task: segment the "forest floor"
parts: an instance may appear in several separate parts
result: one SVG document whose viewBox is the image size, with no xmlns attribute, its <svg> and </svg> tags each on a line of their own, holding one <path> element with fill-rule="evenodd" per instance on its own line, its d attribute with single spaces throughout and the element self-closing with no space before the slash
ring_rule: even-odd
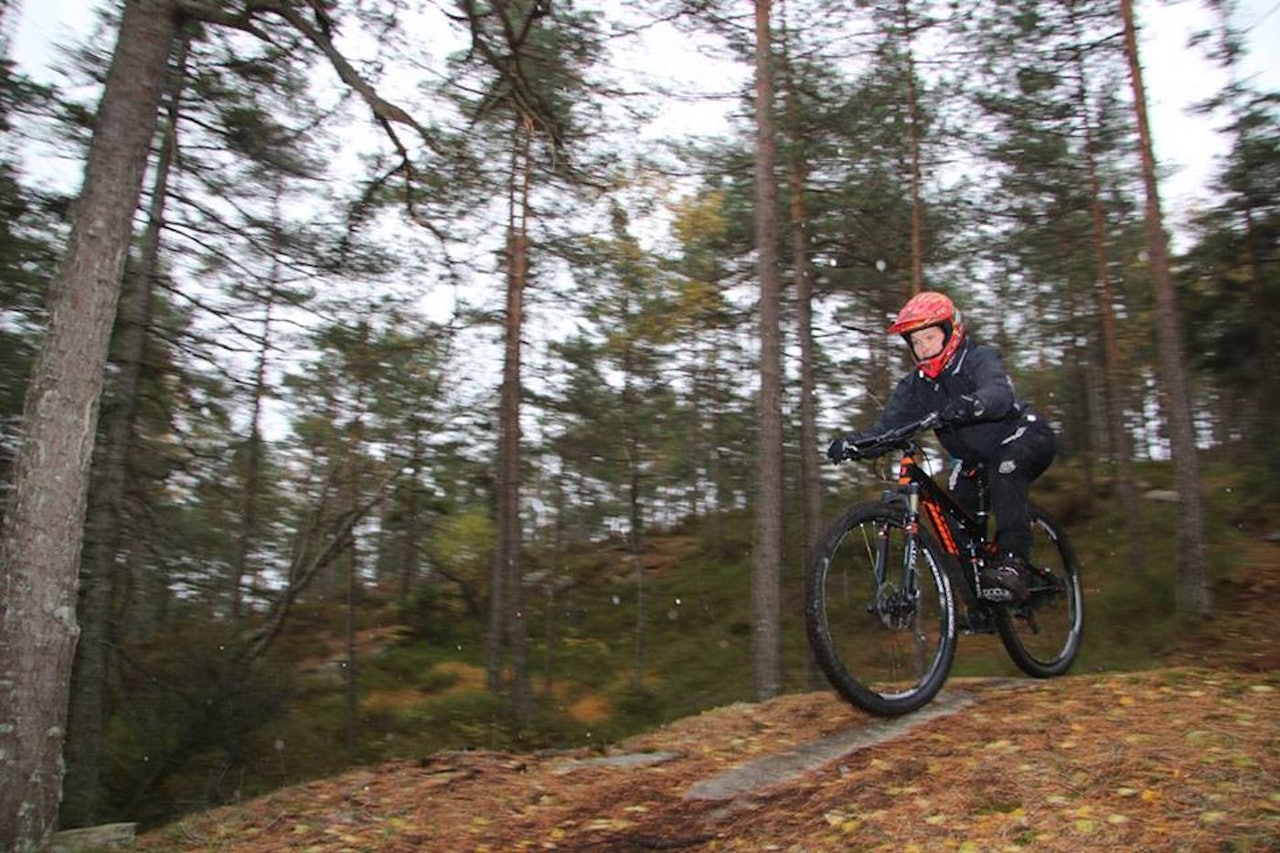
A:
<svg viewBox="0 0 1280 853">
<path fill-rule="evenodd" d="M 1158 669 L 1122 674 L 1078 674 L 1050 681 L 954 679 L 927 711 L 887 723 L 855 711 L 827 690 L 717 708 L 599 751 L 517 754 L 467 751 L 359 769 L 190 817 L 139 837 L 133 849 L 149 851 L 509 851 L 514 850 L 619 851 L 1077 850 L 1280 850 L 1280 596 L 1280 542 L 1252 538 L 1237 576 L 1219 588 L 1216 617 L 1171 649 Z"/>
</svg>

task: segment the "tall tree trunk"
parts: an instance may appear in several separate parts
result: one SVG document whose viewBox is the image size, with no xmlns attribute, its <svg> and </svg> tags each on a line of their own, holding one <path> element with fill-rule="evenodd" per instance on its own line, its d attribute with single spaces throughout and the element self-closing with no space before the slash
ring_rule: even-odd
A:
<svg viewBox="0 0 1280 853">
<path fill-rule="evenodd" d="M 774 177 L 776 154 L 772 112 L 774 87 L 770 26 L 770 0 L 755 0 L 756 123 L 756 245 L 760 283 L 760 387 L 758 405 L 758 427 L 752 592 L 753 614 L 753 665 L 755 697 L 763 700 L 777 695 L 781 688 L 780 572 L 782 545 L 783 467 L 781 412 L 780 283 L 775 235 L 777 220 L 777 188 Z"/>
<path fill-rule="evenodd" d="M 357 557 L 356 550 L 353 546 L 344 554 L 343 561 L 346 567 L 345 622 L 345 645 L 346 665 L 344 691 L 344 742 L 349 754 L 355 756 L 359 737 L 359 706 L 358 695 L 359 683 L 358 660 L 356 645 L 356 616 L 358 600 L 357 591 Z"/>
<path fill-rule="evenodd" d="M 1212 594 L 1204 555 L 1203 507 L 1191 404 L 1180 337 L 1178 314 L 1169 263 L 1166 237 L 1164 232 L 1143 79 L 1139 58 L 1132 0 L 1121 0 L 1124 34 L 1140 142 L 1141 168 L 1145 192 L 1145 231 L 1155 294 L 1159 359 L 1168 408 L 1167 417 L 1181 508 L 1177 601 L 1178 612 L 1188 616 L 1206 618 L 1212 614 Z"/>
<path fill-rule="evenodd" d="M 89 472 L 109 343 L 129 241 L 177 27 L 174 0 L 136 0 L 124 6 L 117 44 L 105 85 L 66 257 L 48 296 L 49 327 L 34 367 L 24 410 L 23 434 L 13 474 L 13 491 L 0 542 L 3 597 L 0 601 L 0 849 L 25 853 L 42 847 L 56 826 L 63 773 L 63 749 L 71 673 L 77 636 L 76 598 Z"/>
<path fill-rule="evenodd" d="M 497 543 L 492 577 L 489 634 L 487 640 L 487 682 L 491 691 L 501 690 L 502 640 L 505 633 L 511 644 L 512 664 L 511 709 L 518 724 L 528 721 L 533 711 L 526 656 L 521 568 L 520 477 L 521 343 L 528 266 L 528 194 L 531 179 L 529 153 L 533 128 L 530 121 L 522 121 L 517 131 L 519 141 L 512 154 L 507 245 L 507 296 L 503 376 L 499 406 L 499 453 L 496 489 Z"/>
<path fill-rule="evenodd" d="M 642 557 L 642 512 L 639 498 L 640 480 L 639 445 L 633 434 L 626 437 L 629 476 L 628 493 L 629 521 L 628 546 L 636 582 L 636 610 L 633 642 L 632 687 L 637 691 L 642 689 L 645 657 L 646 599 L 645 572 Z"/>
<path fill-rule="evenodd" d="M 231 580 L 232 590 L 232 614 L 237 619 L 242 616 L 244 587 L 247 582 L 252 587 L 258 573 L 255 557 L 260 537 L 260 510 L 263 486 L 262 478 L 263 442 L 261 427 L 262 413 L 267 390 L 266 378 L 271 342 L 275 291 L 273 287 L 268 293 L 264 309 L 263 336 L 255 368 L 249 435 L 245 451 L 245 468 L 241 510 L 241 530 L 237 541 Z M 278 280 L 278 260 L 273 260 L 273 281 Z"/>
<path fill-rule="evenodd" d="M 282 177 L 276 176 L 272 203 L 272 249 L 270 274 L 263 311 L 262 338 L 255 366 L 249 434 L 245 450 L 245 467 L 241 508 L 241 527 L 237 542 L 231 579 L 233 616 L 238 619 L 242 615 L 244 586 L 248 577 L 250 583 L 257 578 L 258 570 L 255 559 L 261 533 L 260 511 L 263 491 L 262 468 L 264 450 L 261 428 L 262 413 L 267 392 L 267 373 L 272 343 L 274 302 L 282 282 L 282 255 L 284 251 L 281 218 L 281 201 L 284 189 Z"/>
<path fill-rule="evenodd" d="M 633 642 L 632 687 L 637 691 L 642 689 L 645 655 L 646 607 L 645 571 L 642 558 L 643 536 L 643 513 L 641 499 L 641 443 L 638 438 L 639 415 L 637 409 L 639 394 L 635 388 L 633 345 L 629 340 L 622 355 L 622 367 L 624 386 L 622 393 L 624 444 L 626 453 L 628 476 L 627 496 L 628 508 L 628 545 L 636 583 L 636 610 Z M 630 293 L 625 298 L 624 316 L 631 314 Z"/>
<path fill-rule="evenodd" d="M 900 0 L 900 8 L 903 48 L 906 60 L 906 95 L 908 114 L 907 128 L 910 164 L 911 218 L 910 242 L 911 246 L 911 296 L 918 293 L 924 288 L 923 260 L 924 246 L 923 202 L 921 189 L 920 122 L 914 65 L 913 27 L 911 21 L 909 0 Z"/>
<path fill-rule="evenodd" d="M 807 165 L 799 119 L 798 95 L 796 91 L 789 56 L 784 65 L 787 81 L 785 97 L 790 151 L 788 168 L 789 204 L 789 229 L 792 246 L 796 307 L 796 332 L 799 349 L 801 440 L 800 476 L 802 485 L 802 549 L 806 554 L 816 540 L 821 518 L 821 486 L 818 462 L 820 458 L 817 433 L 816 396 L 814 372 L 813 307 L 814 280 L 809 233 L 810 224 L 805 201 L 805 191 L 808 178 Z"/>
<path fill-rule="evenodd" d="M 1123 391 L 1126 372 L 1119 347 L 1114 308 L 1114 294 L 1111 280 L 1106 221 L 1098 168 L 1092 113 L 1089 102 L 1085 65 L 1081 45 L 1083 38 L 1077 25 L 1075 32 L 1074 64 L 1076 69 L 1078 111 L 1084 128 L 1084 148 L 1089 179 L 1091 216 L 1099 310 L 1103 335 L 1105 421 L 1116 467 L 1112 481 L 1124 507 L 1129 535 L 1131 565 L 1141 572 L 1146 566 L 1145 545 L 1133 463 L 1131 442 L 1125 422 L 1126 396 Z M 1073 4 L 1071 8 L 1073 26 L 1075 22 Z"/>
<path fill-rule="evenodd" d="M 796 310 L 795 328 L 800 354 L 799 369 L 800 423 L 801 556 L 807 555 L 817 539 L 822 513 L 822 494 L 817 431 L 816 396 L 814 372 L 813 309 L 813 274 L 805 193 L 808 176 L 799 111 L 799 97 L 793 76 L 788 42 L 784 44 L 786 85 L 785 97 L 790 157 L 788 165 L 789 209 L 789 228 L 792 246 Z M 805 657 L 805 684 L 817 687 L 818 674 L 810 657 Z"/>
<path fill-rule="evenodd" d="M 103 447 L 99 455 L 100 475 L 90 502 L 89 524 L 92 531 L 81 566 L 77 616 L 81 631 L 77 645 L 68 713 L 66 765 L 60 823 L 65 827 L 89 826 L 98 820 L 100 760 L 105 721 L 109 655 L 115 636 L 112 612 L 119 558 L 125 537 L 128 468 L 136 429 L 139 389 L 145 358 L 168 181 L 176 144 L 177 125 L 189 39 L 177 40 L 172 72 L 168 75 L 166 121 L 158 149 L 147 219 L 137 263 L 123 283 L 116 322 L 118 371 L 103 418 Z"/>
<path fill-rule="evenodd" d="M 350 440 L 345 449 L 344 474 L 339 490 L 343 514 L 356 514 L 362 498 L 364 474 L 363 452 L 367 403 L 370 392 L 372 361 L 370 350 L 370 324 L 367 317 L 360 321 L 356 360 L 355 419 L 351 426 Z M 346 665 L 344 691 L 344 742 L 350 754 L 354 754 L 359 740 L 359 674 L 356 644 L 356 614 L 361 591 L 358 550 L 354 538 L 351 545 L 344 553 L 340 561 L 345 570 L 345 635 Z"/>
</svg>

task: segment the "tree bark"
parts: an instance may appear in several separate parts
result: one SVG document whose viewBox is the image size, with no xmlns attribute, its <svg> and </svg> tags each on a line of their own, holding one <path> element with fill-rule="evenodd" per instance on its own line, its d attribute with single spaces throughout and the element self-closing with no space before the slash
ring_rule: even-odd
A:
<svg viewBox="0 0 1280 853">
<path fill-rule="evenodd" d="M 527 233 L 530 168 L 528 149 L 533 129 L 529 121 L 522 121 L 516 129 L 519 141 L 512 153 L 507 250 L 507 297 L 503 378 L 500 394 L 498 464 L 496 506 L 497 545 L 492 575 L 489 632 L 487 639 L 487 683 L 491 692 L 501 690 L 502 640 L 504 633 L 512 645 L 512 712 L 517 722 L 527 721 L 532 716 L 532 698 L 526 657 L 521 564 L 520 479 L 521 340 L 523 328 L 524 292 L 527 281 L 528 253 Z"/>
<path fill-rule="evenodd" d="M 63 773 L 62 757 L 71 672 L 77 637 L 76 597 L 89 471 L 109 343 L 130 236 L 177 27 L 174 0 L 138 0 L 125 4 L 115 51 L 105 84 L 66 257 L 48 296 L 49 327 L 33 370 L 24 410 L 23 435 L 15 467 L 12 497 L 0 542 L 4 592 L 0 604 L 0 849 L 24 853 L 41 848 L 56 827 Z"/>
<path fill-rule="evenodd" d="M 760 387 L 758 405 L 758 427 L 752 591 L 753 617 L 753 667 L 755 696 L 759 701 L 778 695 L 781 688 L 780 574 L 782 543 L 783 470 L 782 459 L 780 308 L 780 284 L 777 247 L 774 238 L 777 222 L 776 150 L 772 112 L 774 93 L 770 26 L 771 0 L 755 0 L 756 117 L 756 245 L 760 283 L 759 319 L 760 327 Z"/>
<path fill-rule="evenodd" d="M 913 42 L 913 31 L 908 0 L 900 0 L 903 47 L 906 61 L 906 95 L 908 114 L 907 130 L 910 160 L 911 222 L 910 238 L 911 250 L 911 283 L 910 296 L 919 293 L 924 287 L 923 257 L 924 253 L 924 233 L 920 144 L 920 120 L 914 71 Z"/>
<path fill-rule="evenodd" d="M 822 496 L 814 367 L 813 310 L 814 277 L 809 233 L 810 225 L 805 198 L 808 172 L 799 115 L 799 95 L 793 73 L 788 41 L 784 45 L 785 96 L 787 123 L 785 134 L 790 141 L 788 169 L 789 204 L 788 223 L 792 246 L 796 317 L 795 330 L 799 347 L 800 440 L 801 554 L 807 556 L 817 539 L 822 519 Z M 806 655 L 805 684 L 816 687 L 817 670 L 812 666 L 812 658 Z"/>
<path fill-rule="evenodd" d="M 1097 159 L 1092 113 L 1089 103 L 1085 64 L 1080 44 L 1084 38 L 1077 27 L 1074 59 L 1077 75 L 1077 92 L 1078 110 L 1084 127 L 1084 149 L 1089 180 L 1090 204 L 1099 310 L 1103 336 L 1104 381 L 1104 415 L 1116 468 L 1112 479 L 1125 511 L 1130 543 L 1131 565 L 1141 572 L 1146 566 L 1145 542 L 1139 506 L 1130 439 L 1125 423 L 1124 365 L 1118 342 L 1110 267 L 1106 222 Z"/>
<path fill-rule="evenodd" d="M 1185 616 L 1208 618 L 1212 613 L 1212 594 L 1204 555 L 1203 506 L 1191 404 L 1180 337 L 1178 313 L 1169 265 L 1166 237 L 1164 233 L 1144 86 L 1139 58 L 1132 0 L 1121 0 L 1125 44 L 1139 134 L 1142 176 L 1145 192 L 1145 230 L 1155 297 L 1159 359 L 1162 383 L 1168 404 L 1167 419 L 1182 511 L 1179 527 L 1179 550 L 1177 600 L 1178 611 Z"/>
<path fill-rule="evenodd" d="M 173 155 L 188 42 L 178 39 L 167 88 L 166 123 L 158 149 L 147 219 L 138 260 L 122 289 L 116 324 L 119 368 L 104 419 L 104 447 L 99 455 L 100 473 L 95 493 L 92 497 L 90 521 L 93 531 L 79 575 L 80 590 L 77 617 L 81 629 L 73 670 L 66 750 L 66 772 L 61 819 L 62 826 L 87 826 L 97 822 L 100 753 L 106 716 L 106 692 L 110 646 L 115 632 L 112 609 L 126 516 L 127 478 L 136 425 L 139 389 L 149 333 L 153 284 L 158 264 L 161 228 Z"/>
</svg>

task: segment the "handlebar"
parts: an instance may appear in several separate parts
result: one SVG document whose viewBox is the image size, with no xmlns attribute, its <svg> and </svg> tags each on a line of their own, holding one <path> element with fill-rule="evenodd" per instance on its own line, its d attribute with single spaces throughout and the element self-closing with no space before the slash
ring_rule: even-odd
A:
<svg viewBox="0 0 1280 853">
<path fill-rule="evenodd" d="M 895 449 L 905 449 L 914 443 L 910 440 L 918 433 L 935 426 L 940 420 L 939 413 L 931 412 L 924 417 L 878 435 L 859 437 L 855 444 L 846 449 L 845 458 L 854 460 L 874 458 Z"/>
</svg>

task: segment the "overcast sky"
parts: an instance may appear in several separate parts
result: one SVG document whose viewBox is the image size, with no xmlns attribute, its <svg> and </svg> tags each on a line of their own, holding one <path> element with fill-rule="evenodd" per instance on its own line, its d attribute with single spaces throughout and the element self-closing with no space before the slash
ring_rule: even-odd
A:
<svg viewBox="0 0 1280 853">
<path fill-rule="evenodd" d="M 1171 3 L 1137 0 L 1138 12 L 1143 29 L 1142 55 L 1157 157 L 1161 165 L 1173 171 L 1161 184 L 1162 203 L 1173 226 L 1182 212 L 1206 196 L 1204 187 L 1212 172 L 1215 159 L 1227 153 L 1227 143 L 1204 118 L 1187 114 L 1187 106 L 1216 92 L 1225 79 L 1185 45 L 1189 33 L 1207 26 L 1214 20 L 1197 0 L 1183 0 Z M 52 81 L 47 67 L 51 43 L 68 43 L 86 31 L 101 0 L 17 0 L 19 12 L 16 28 L 10 21 L 11 55 L 24 72 L 37 80 Z M 1247 33 L 1249 52 L 1245 67 L 1267 88 L 1280 89 L 1280 0 L 1241 0 L 1236 25 Z"/>
</svg>

